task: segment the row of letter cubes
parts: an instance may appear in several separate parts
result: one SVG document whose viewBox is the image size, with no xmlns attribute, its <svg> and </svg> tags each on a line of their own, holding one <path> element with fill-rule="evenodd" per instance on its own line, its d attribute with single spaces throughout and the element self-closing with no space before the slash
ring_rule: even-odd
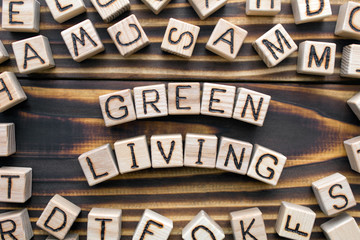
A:
<svg viewBox="0 0 360 240">
<path fill-rule="evenodd" d="M 39 218 L 36 225 L 58 239 L 77 240 L 79 235 L 68 233 L 71 227 L 82 209 L 59 195 L 55 195 L 50 201 Z M 291 239 L 300 240 L 309 240 L 316 217 L 316 214 L 310 208 L 286 202 L 282 202 L 275 226 L 276 231 L 280 236 Z M 106 239 L 119 240 L 121 236 L 122 209 L 98 208 L 92 208 L 88 215 L 87 230 L 87 240 Z M 266 240 L 267 236 L 264 222 L 261 211 L 257 208 L 251 208 L 230 213 L 231 224 L 235 240 L 243 240 L 248 238 Z M 134 240 L 150 239 L 163 240 L 167 240 L 173 228 L 173 220 L 146 208 L 136 228 L 132 238 Z M 0 234 L 3 240 L 9 238 L 21 240 L 30 240 L 33 236 L 33 232 L 27 209 L 13 211 L 0 214 Z M 200 211 L 182 230 L 182 236 L 183 240 L 205 239 L 221 240 L 225 238 L 224 230 L 204 211 Z M 360 231 L 355 219 L 345 213 L 340 215 L 321 225 L 322 229 L 329 240 L 358 240 L 360 237 Z M 47 240 L 54 240 L 50 236 Z"/>
</svg>

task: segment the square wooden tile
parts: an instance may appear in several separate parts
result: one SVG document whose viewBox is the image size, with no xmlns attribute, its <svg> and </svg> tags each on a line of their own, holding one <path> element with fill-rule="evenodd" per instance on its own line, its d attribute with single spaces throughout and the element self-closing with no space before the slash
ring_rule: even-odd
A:
<svg viewBox="0 0 360 240">
<path fill-rule="evenodd" d="M 178 167 L 182 167 L 184 163 L 183 155 L 183 151 L 182 134 L 166 134 L 164 135 L 155 135 L 151 136 L 151 159 L 153 168 L 163 168 Z"/>
<path fill-rule="evenodd" d="M 11 72 L 4 72 L 0 74 L 0 112 L 3 112 L 24 101 L 28 98 L 27 97 L 20 84 L 15 74 Z"/>
<path fill-rule="evenodd" d="M 15 124 L 13 123 L 0 123 L 0 157 L 4 157 L 9 156 L 15 153 L 16 151 L 15 131 Z"/>
<path fill-rule="evenodd" d="M 185 143 L 184 166 L 189 167 L 211 168 L 215 168 L 216 163 L 217 147 L 218 138 L 214 135 L 200 134 L 195 134 L 188 133 L 186 136 Z"/>
<path fill-rule="evenodd" d="M 295 24 L 299 24 L 319 21 L 332 15 L 331 5 L 329 0 L 312 1 L 306 0 L 291 0 L 291 4 L 294 17 L 295 21 Z"/>
<path fill-rule="evenodd" d="M 168 105 L 169 115 L 200 115 L 200 95 L 201 91 L 200 87 L 200 83 L 179 83 L 168 83 Z"/>
<path fill-rule="evenodd" d="M 335 29 L 335 35 L 336 35 L 348 38 L 360 40 L 360 28 L 358 24 L 359 19 L 360 3 L 351 1 L 349 1 L 340 6 L 338 16 Z"/>
<path fill-rule="evenodd" d="M 269 16 L 273 16 L 277 14 L 281 11 L 281 0 L 246 0 L 246 15 L 250 15 Z"/>
<path fill-rule="evenodd" d="M 23 209 L 21 210 L 10 211 L 0 214 L 1 229 L 3 229 L 4 233 L 3 231 L 4 236 L 1 237 L 5 240 L 11 239 L 26 240 L 31 240 L 34 234 L 32 228 L 31 223 L 27 209 Z M 5 232 L 11 232 L 11 237 L 7 236 L 10 234 L 5 234 Z"/>
<path fill-rule="evenodd" d="M 32 193 L 32 168 L 20 167 L 1 167 L 0 170 L 0 202 L 24 203 L 31 197 Z"/>
<path fill-rule="evenodd" d="M 81 14 L 82 13 L 86 12 L 86 8 L 84 3 L 83 0 L 45 0 L 53 17 L 57 22 L 62 23 Z"/>
</svg>

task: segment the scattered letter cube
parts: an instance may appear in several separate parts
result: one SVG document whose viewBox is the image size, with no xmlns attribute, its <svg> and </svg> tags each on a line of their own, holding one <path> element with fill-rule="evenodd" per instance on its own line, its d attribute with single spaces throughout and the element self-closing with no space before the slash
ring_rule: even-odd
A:
<svg viewBox="0 0 360 240">
<path fill-rule="evenodd" d="M 10 156 L 16 152 L 15 130 L 15 126 L 14 123 L 1 123 L 0 126 L 0 157 Z"/>
<path fill-rule="evenodd" d="M 313 22 L 321 20 L 327 17 L 332 15 L 331 7 L 330 2 L 329 0 L 291 0 L 291 3 L 294 17 L 295 21 L 295 24 L 307 23 L 308 22 Z"/>
<path fill-rule="evenodd" d="M 168 105 L 169 115 L 195 115 L 200 114 L 200 83 L 168 83 Z"/>
<path fill-rule="evenodd" d="M 320 226 L 328 240 L 356 240 L 360 239 L 360 231 L 359 227 L 354 218 L 349 215 L 346 213 L 342 213 L 342 214 L 324 223 Z"/>
<path fill-rule="evenodd" d="M 358 60 L 360 56 L 360 45 L 358 44 L 350 44 L 352 45 L 345 46 L 343 49 L 341 61 L 341 67 L 340 76 L 344 77 L 355 78 L 360 78 L 360 63 Z"/>
<path fill-rule="evenodd" d="M 23 203 L 27 201 L 31 197 L 32 193 L 32 169 L 23 167 L 0 167 L 0 202 L 6 202 Z"/>
<path fill-rule="evenodd" d="M 183 153 L 182 134 L 168 134 L 166 135 L 155 135 L 151 136 L 151 155 L 152 167 L 155 168 L 183 167 Z"/>
<path fill-rule="evenodd" d="M 215 168 L 216 162 L 217 146 L 218 138 L 214 135 L 198 134 L 194 134 L 188 133 L 187 135 L 186 133 L 185 147 L 184 162 L 184 166 L 189 167 L 211 168 Z"/>
<path fill-rule="evenodd" d="M 0 112 L 3 112 L 20 103 L 26 100 L 28 98 L 27 97 L 14 73 L 10 72 L 4 72 L 0 74 Z"/>
<path fill-rule="evenodd" d="M 274 16 L 275 15 L 281 11 L 281 0 L 246 0 L 246 15 Z"/>
<path fill-rule="evenodd" d="M 33 232 L 27 208 L 22 210 L 19 210 L 7 212 L 0 214 L 0 226 L 2 239 L 7 240 L 11 239 L 26 240 L 30 240 L 33 236 Z"/>
<path fill-rule="evenodd" d="M 359 23 L 358 25 L 359 19 L 360 3 L 356 2 L 349 1 L 341 5 L 338 16 L 336 24 L 335 33 L 336 35 L 348 38 L 360 40 L 360 28 Z"/>
<path fill-rule="evenodd" d="M 101 239 L 116 240 L 120 240 L 121 232 L 122 210 L 118 209 L 102 208 L 92 208 L 88 215 L 87 236 L 87 240 L 97 240 Z"/>
<path fill-rule="evenodd" d="M 85 12 L 86 10 L 85 4 L 84 4 L 83 0 L 45 0 L 53 17 L 57 22 L 62 23 L 68 20 Z"/>
<path fill-rule="evenodd" d="M 233 230 L 234 239 L 239 240 L 256 239 L 267 240 L 267 238 L 265 226 L 261 211 L 257 208 L 251 208 L 247 209 L 238 211 L 230 213 L 232 230 Z"/>
</svg>

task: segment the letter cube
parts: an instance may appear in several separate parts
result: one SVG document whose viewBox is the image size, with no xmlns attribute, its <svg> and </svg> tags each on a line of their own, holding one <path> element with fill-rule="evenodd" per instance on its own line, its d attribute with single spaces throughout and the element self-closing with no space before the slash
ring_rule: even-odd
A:
<svg viewBox="0 0 360 240">
<path fill-rule="evenodd" d="M 332 15 L 331 7 L 330 2 L 329 0 L 291 0 L 291 4 L 295 21 L 295 24 L 307 23 L 308 22 L 313 22 L 321 20 L 327 17 Z"/>
<path fill-rule="evenodd" d="M 360 239 L 360 231 L 359 227 L 354 218 L 349 215 L 346 213 L 342 213 L 342 214 L 324 223 L 320 226 L 328 240 L 356 240 Z"/>
<path fill-rule="evenodd" d="M 194 8 L 195 11 L 198 15 L 201 20 L 203 20 L 205 19 L 215 12 L 227 4 L 227 0 L 189 0 L 190 5 Z"/>
<path fill-rule="evenodd" d="M 183 153 L 182 134 L 168 134 L 166 135 L 155 135 L 151 136 L 151 155 L 152 167 L 155 168 L 183 167 Z"/>
<path fill-rule="evenodd" d="M 356 201 L 353 194 L 350 186 L 345 176 L 344 176 L 339 173 L 336 173 L 316 181 L 312 183 L 312 188 L 322 211 L 327 215 L 325 216 L 331 216 L 345 210 L 350 208 L 356 205 Z"/>
<path fill-rule="evenodd" d="M 341 65 L 340 76 L 344 77 L 355 78 L 360 78 L 360 64 L 358 60 L 360 56 L 360 45 L 358 44 L 350 44 L 352 45 L 345 46 L 343 49 L 341 61 Z"/>
<path fill-rule="evenodd" d="M 72 18 L 81 14 L 82 13 L 86 12 L 86 8 L 84 3 L 83 0 L 45 0 L 53 17 L 58 23 L 62 23 Z"/>
<path fill-rule="evenodd" d="M 31 223 L 27 209 L 21 209 L 23 210 L 19 210 L 7 212 L 0 214 L 0 226 L 2 239 L 6 240 L 10 239 L 29 240 L 34 236 L 32 228 Z M 4 237 L 7 236 L 7 238 Z"/>
<path fill-rule="evenodd" d="M 118 175 L 119 173 L 117 167 L 115 158 L 110 144 L 107 144 L 82 154 L 78 159 L 82 169 L 88 182 L 89 186 L 92 186 L 105 181 Z"/>
<path fill-rule="evenodd" d="M 69 233 L 65 236 L 64 240 L 79 240 L 79 235 L 74 233 Z M 58 240 L 58 239 L 50 235 L 50 236 L 47 237 L 46 240 Z"/>
<path fill-rule="evenodd" d="M 56 194 L 49 202 L 43 211 L 41 215 L 36 223 L 37 226 L 50 234 L 55 237 L 59 239 L 64 239 L 73 224 L 81 211 L 80 207 L 77 206 L 71 202 L 61 196 Z"/>
<path fill-rule="evenodd" d="M 94 26 L 91 21 L 87 19 L 84 21 L 61 32 L 62 37 L 72 57 L 75 61 L 80 62 L 97 54 L 104 51 L 104 47 L 98 34 Z"/>
<path fill-rule="evenodd" d="M 28 74 L 30 73 L 39 71 L 51 68 L 55 66 L 55 64 L 52 53 L 50 45 L 47 37 L 40 35 L 38 36 L 18 41 L 12 43 L 12 46 L 18 68 L 20 73 Z"/>
<path fill-rule="evenodd" d="M 4 45 L 0 39 L 0 64 L 6 61 L 10 58 L 8 53 Z"/>
<path fill-rule="evenodd" d="M 107 30 L 119 52 L 124 57 L 130 56 L 132 54 L 147 46 L 150 42 L 139 22 L 134 14 L 133 14 L 128 17 L 124 19 L 112 26 L 107 29 Z"/>
<path fill-rule="evenodd" d="M 27 201 L 31 197 L 32 193 L 32 168 L 16 167 L 1 167 L 0 170 L 0 202 L 6 202 L 23 203 Z"/>
<path fill-rule="evenodd" d="M 347 101 L 348 104 L 351 109 L 358 118 L 360 121 L 360 92 L 359 92 L 349 99 Z"/>
<path fill-rule="evenodd" d="M 121 236 L 121 228 L 122 214 L 122 210 L 118 209 L 104 208 L 92 208 L 88 215 L 87 236 L 87 240 L 109 239 L 110 240 L 120 240 Z"/>
<path fill-rule="evenodd" d="M 169 115 L 200 115 L 200 83 L 168 83 L 168 105 Z"/>
<path fill-rule="evenodd" d="M 289 238 L 289 239 L 300 240 L 304 239 L 305 240 L 310 239 L 311 234 L 316 217 L 316 214 L 310 208 L 290 203 L 286 202 L 282 202 L 281 205 L 276 223 L 275 229 L 279 236 Z"/>
<path fill-rule="evenodd" d="M 16 152 L 15 130 L 15 126 L 14 123 L 1 123 L 0 126 L 0 157 L 10 156 Z"/>
<path fill-rule="evenodd" d="M 349 161 L 352 169 L 357 172 L 360 173 L 360 136 L 358 136 L 351 139 L 344 141 L 344 144 Z"/>
<path fill-rule="evenodd" d="M 162 43 L 161 48 L 163 51 L 171 53 L 183 57 L 187 57 L 187 58 L 191 57 L 195 46 L 200 29 L 199 27 L 194 25 L 177 20 L 173 18 L 170 18 L 164 37 Z"/>
<path fill-rule="evenodd" d="M 268 184 L 275 186 L 277 183 L 280 177 L 287 159 L 285 156 L 280 153 L 274 151 L 259 145 L 255 144 L 251 161 L 247 174 L 248 176 Z"/>
<path fill-rule="evenodd" d="M 162 240 L 166 240 L 168 239 L 173 228 L 173 222 L 172 220 L 153 211 L 148 209 L 146 209 L 140 221 L 137 226 L 134 234 L 132 240 L 153 239 Z"/>
<path fill-rule="evenodd" d="M 290 36 L 281 24 L 278 24 L 275 26 L 259 38 L 252 44 L 254 48 L 267 66 L 268 67 L 273 67 L 281 62 L 290 55 L 297 50 L 297 46 Z"/>
<path fill-rule="evenodd" d="M 153 13 L 157 15 L 158 14 L 166 7 L 171 0 L 160 0 L 162 1 L 156 0 L 142 0 L 142 1 Z"/>
<path fill-rule="evenodd" d="M 198 134 L 194 134 L 188 133 L 187 135 L 186 133 L 185 147 L 184 162 L 184 166 L 189 167 L 211 168 L 215 168 L 216 163 L 217 147 L 218 138 L 214 135 Z"/>
<path fill-rule="evenodd" d="M 221 240 L 225 238 L 225 237 L 224 233 L 222 229 L 205 211 L 202 210 L 183 228 L 182 233 L 182 237 L 184 240 L 203 239 L 212 239 Z"/>
<path fill-rule="evenodd" d="M 105 22 L 110 22 L 124 12 L 130 10 L 130 4 L 129 0 L 91 0 L 92 3 L 95 8 L 99 14 Z"/>
<path fill-rule="evenodd" d="M 269 16 L 273 16 L 275 15 L 281 11 L 281 0 L 246 0 L 246 15 L 250 15 Z"/>
<path fill-rule="evenodd" d="M 359 19 L 360 3 L 356 2 L 349 1 L 340 6 L 337 21 L 336 23 L 335 34 L 336 35 L 348 38 L 360 40 L 360 27 L 358 23 L 360 18 Z"/>
<path fill-rule="evenodd" d="M 238 211 L 230 213 L 232 230 L 233 230 L 234 240 L 255 239 L 267 240 L 267 238 L 265 226 L 261 211 L 257 208 L 251 208 L 247 209 Z"/>
<path fill-rule="evenodd" d="M 303 74 L 324 75 L 330 75 L 334 73 L 335 60 L 336 50 L 336 44 L 332 43 L 312 41 L 305 41 L 300 43 L 299 47 L 297 68 L 297 72 Z"/>
<path fill-rule="evenodd" d="M 40 3 L 35 0 L 25 0 L 21 1 L 9 0 L 2 0 L 2 28 L 7 31 L 16 32 L 39 32 L 40 18 Z"/>
<path fill-rule="evenodd" d="M 3 112 L 24 101 L 28 98 L 27 97 L 14 73 L 10 72 L 4 72 L 0 74 L 0 112 Z"/>
</svg>

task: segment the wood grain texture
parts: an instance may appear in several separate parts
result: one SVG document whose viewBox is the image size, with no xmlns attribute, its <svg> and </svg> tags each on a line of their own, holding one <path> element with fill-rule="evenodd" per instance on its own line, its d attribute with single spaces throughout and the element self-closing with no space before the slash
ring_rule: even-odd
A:
<svg viewBox="0 0 360 240">
<path fill-rule="evenodd" d="M 36 239 L 45 239 L 46 233 L 36 227 L 35 223 L 48 202 L 54 194 L 60 194 L 83 209 L 72 228 L 73 232 L 80 234 L 80 240 L 86 239 L 87 214 L 94 207 L 123 209 L 123 225 L 122 239 L 130 240 L 145 208 L 149 208 L 173 220 L 175 225 L 170 240 L 181 240 L 181 229 L 203 208 L 223 229 L 228 240 L 233 239 L 229 213 L 252 207 L 258 207 L 262 211 L 269 240 L 280 239 L 275 232 L 274 228 L 281 200 L 309 207 L 316 212 L 317 218 L 312 235 L 313 240 L 325 240 L 319 225 L 330 219 L 321 212 L 311 188 L 311 183 L 338 171 L 347 177 L 358 204 L 360 200 L 360 175 L 351 170 L 343 144 L 343 140 L 358 136 L 360 131 L 359 121 L 346 104 L 346 100 L 360 90 L 359 85 L 257 84 L 229 84 L 238 87 L 243 87 L 271 95 L 272 100 L 264 126 L 260 128 L 237 120 L 206 116 L 171 116 L 136 121 L 109 128 L 105 127 L 97 96 L 123 89 L 150 84 L 158 84 L 164 82 L 124 81 L 75 81 L 70 80 L 46 81 L 20 80 L 28 97 L 28 101 L 22 103 L 0 115 L 0 122 L 15 122 L 18 153 L 10 157 L 1 158 L 1 165 L 10 166 L 33 167 L 33 194 L 31 199 L 24 204 L 0 204 L 1 212 L 28 207 Z M 224 136 L 253 143 L 257 143 L 284 154 L 288 159 L 278 185 L 274 187 L 244 176 L 215 169 L 191 168 L 150 169 L 122 175 L 93 187 L 89 187 L 77 159 L 80 154 L 107 143 L 144 134 L 149 138 L 151 135 L 181 133 L 183 137 L 189 132 Z M 346 211 L 360 223 L 360 204 Z"/>
</svg>

